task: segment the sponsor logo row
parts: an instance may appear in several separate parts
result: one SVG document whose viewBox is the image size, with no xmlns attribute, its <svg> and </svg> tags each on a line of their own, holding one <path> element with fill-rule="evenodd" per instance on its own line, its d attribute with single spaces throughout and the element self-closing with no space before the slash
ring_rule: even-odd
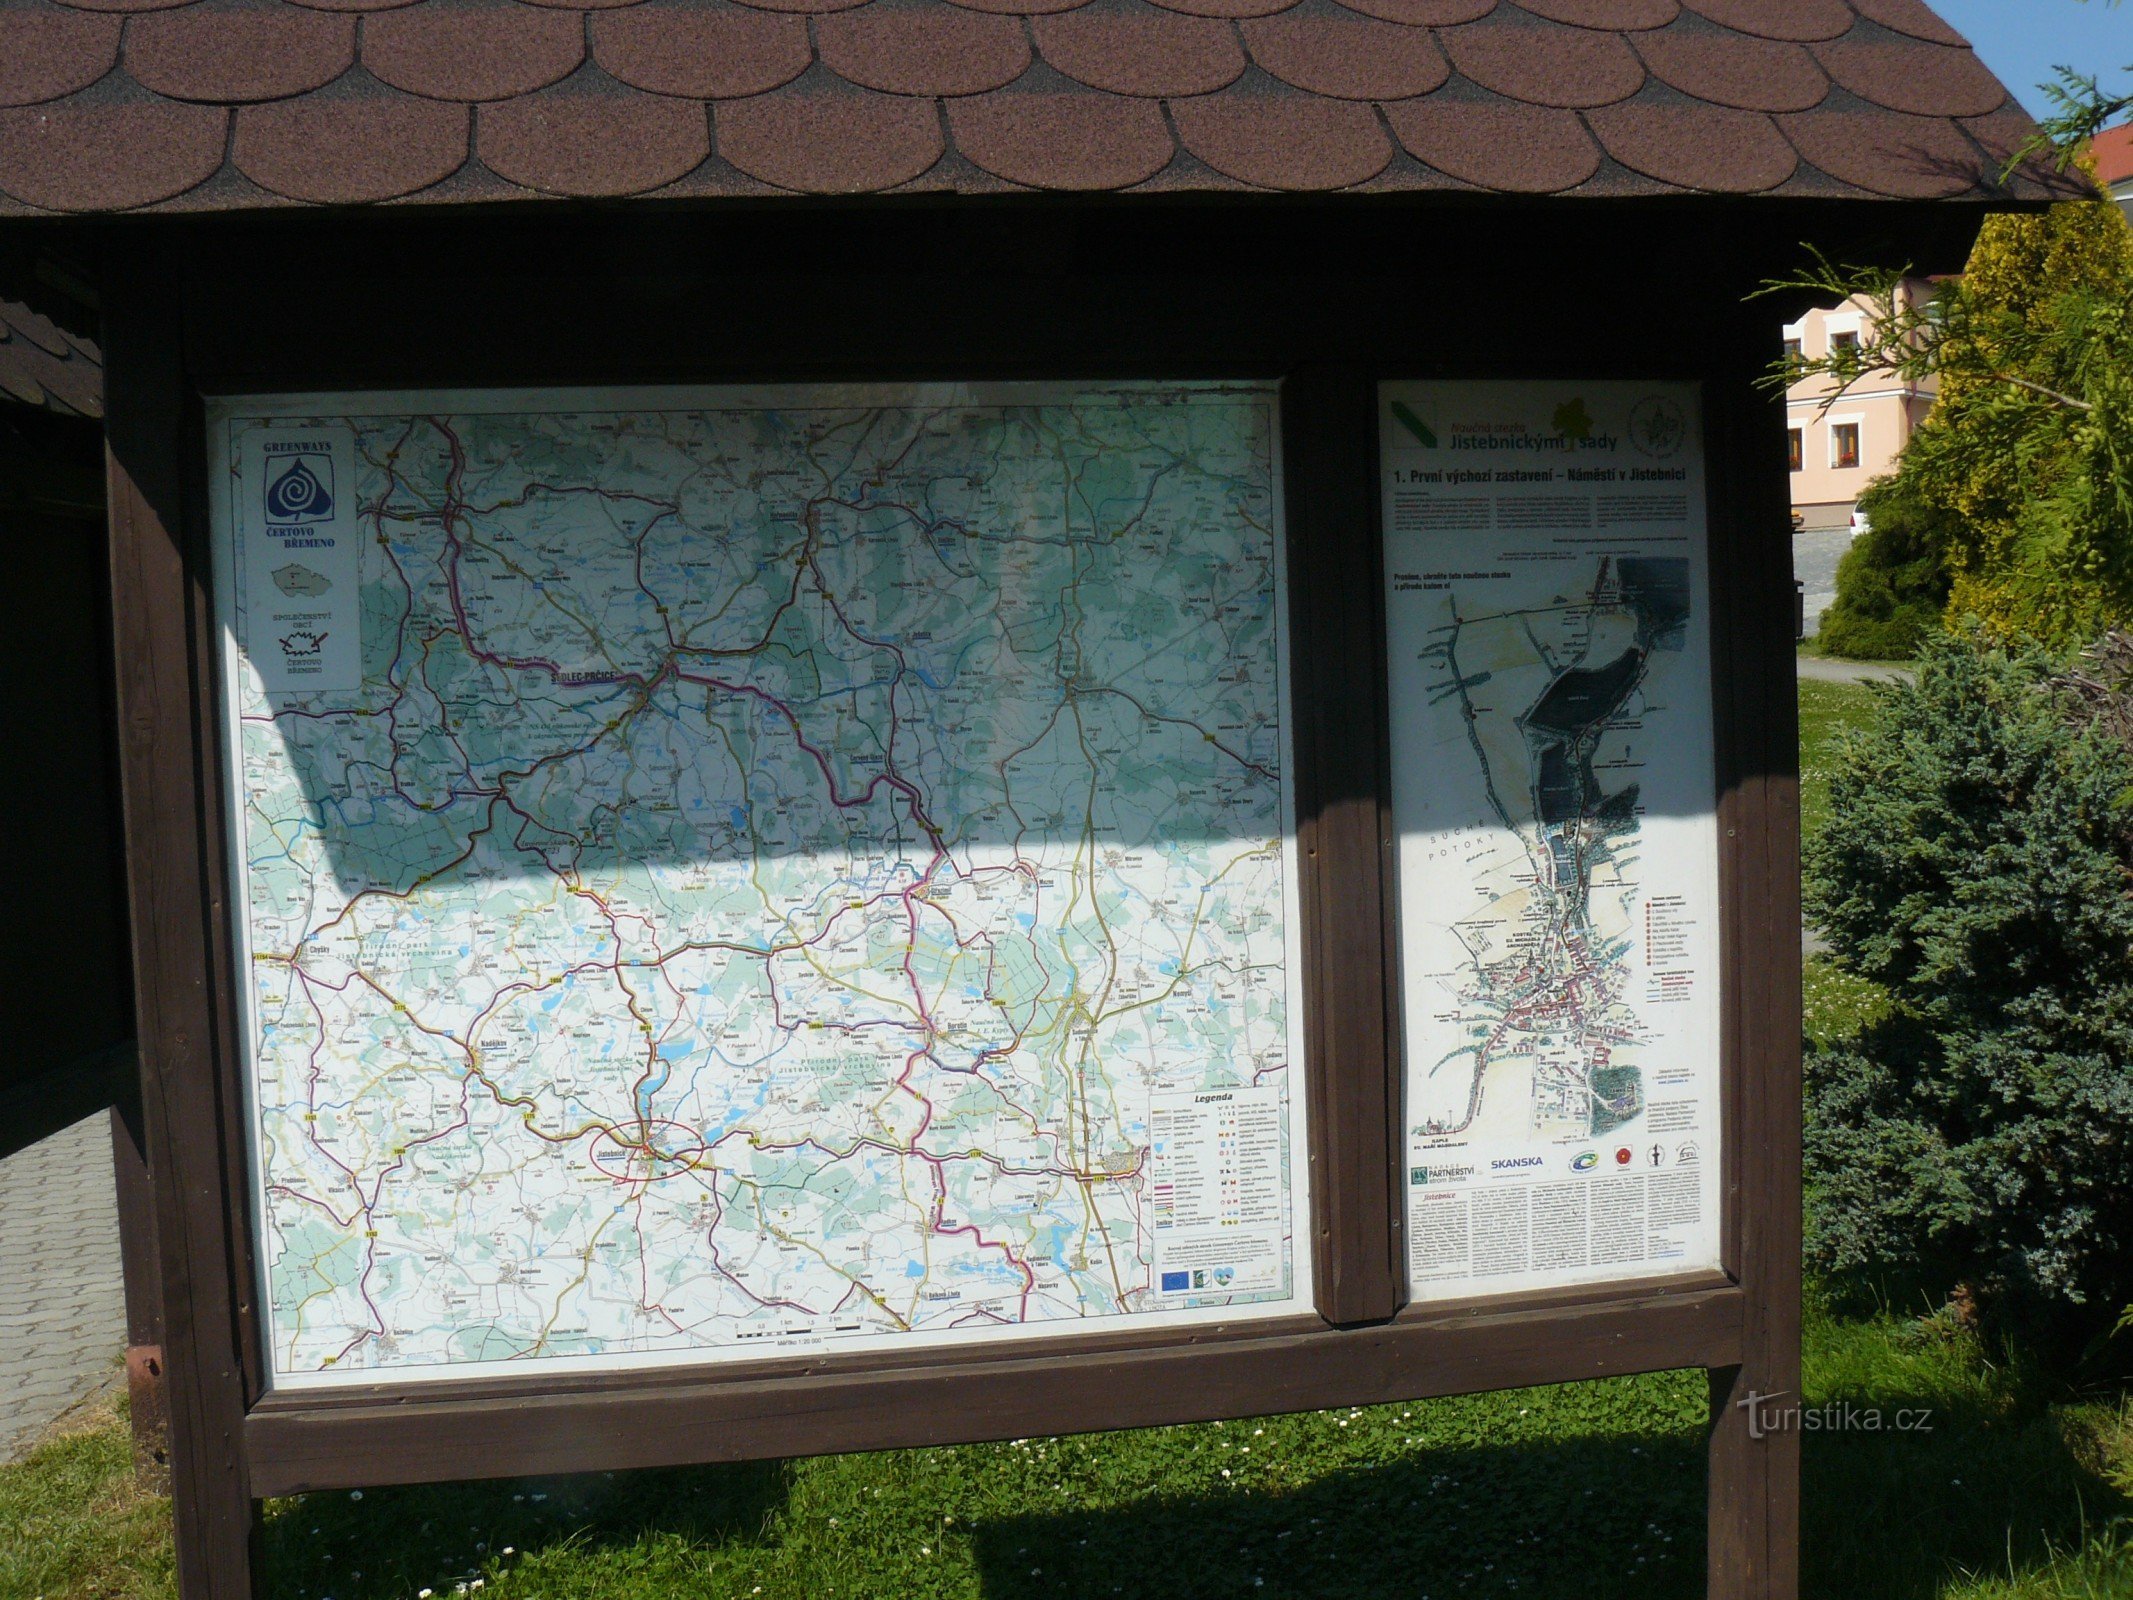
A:
<svg viewBox="0 0 2133 1600">
<path fill-rule="evenodd" d="M 1588 1149 L 1566 1157 L 1569 1172 L 1588 1175 L 1600 1171 L 1649 1171 L 1698 1165 L 1701 1151 L 1695 1142 L 1668 1143 L 1655 1141 L 1636 1145 L 1619 1145 L 1606 1150 Z M 1538 1154 L 1489 1160 L 1485 1175 L 1472 1163 L 1419 1164 L 1411 1167 L 1411 1186 L 1440 1185 L 1468 1182 L 1479 1176 L 1507 1178 L 1529 1175 L 1556 1166 L 1556 1159 Z"/>
</svg>

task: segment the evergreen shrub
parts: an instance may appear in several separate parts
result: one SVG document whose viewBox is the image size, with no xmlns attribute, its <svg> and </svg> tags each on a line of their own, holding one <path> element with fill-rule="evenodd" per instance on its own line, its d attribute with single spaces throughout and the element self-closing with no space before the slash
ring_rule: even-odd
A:
<svg viewBox="0 0 2133 1600">
<path fill-rule="evenodd" d="M 1807 903 L 1841 966 L 1888 991 L 1888 1011 L 1839 1047 L 1812 1053 L 1807 1064 L 1811 1259 L 1827 1273 L 1907 1280 L 1950 1293 L 2039 1338 L 2039 1351 L 2073 1348 L 2106 1328 L 2133 1295 L 2133 892 L 2133 751 L 2065 686 L 2040 650 L 1992 647 L 1975 629 L 1926 641 L 1916 682 L 1887 689 L 1875 727 L 1846 740 L 1831 776 L 1831 819 L 1806 852 Z"/>
<path fill-rule="evenodd" d="M 1877 481 L 1862 498 L 1860 508 L 1870 523 L 1838 564 L 1836 601 L 1822 616 L 1816 644 L 1829 654 L 1860 660 L 1909 660 L 1939 625 L 1950 594 L 1950 578 L 1940 553 L 1950 543 L 1943 514 L 1922 499 L 1912 481 L 1899 475 Z"/>
</svg>

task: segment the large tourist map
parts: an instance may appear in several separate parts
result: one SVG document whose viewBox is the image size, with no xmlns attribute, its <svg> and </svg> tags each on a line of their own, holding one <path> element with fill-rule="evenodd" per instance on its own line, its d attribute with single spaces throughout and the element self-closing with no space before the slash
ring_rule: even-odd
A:
<svg viewBox="0 0 2133 1600">
<path fill-rule="evenodd" d="M 1717 1265 L 1718 1024 L 1717 857 L 1703 480 L 1696 391 L 1681 386 L 1451 383 L 1385 385 L 1381 405 L 1407 1130 L 1408 1268 L 1415 1298 L 1437 1298 Z"/>
<path fill-rule="evenodd" d="M 1309 1304 L 1289 798 L 1275 392 L 1270 385 L 1054 386 L 304 397 L 217 403 L 214 486 L 265 1338 L 278 1385 L 883 1348 L 1288 1311 Z"/>
</svg>

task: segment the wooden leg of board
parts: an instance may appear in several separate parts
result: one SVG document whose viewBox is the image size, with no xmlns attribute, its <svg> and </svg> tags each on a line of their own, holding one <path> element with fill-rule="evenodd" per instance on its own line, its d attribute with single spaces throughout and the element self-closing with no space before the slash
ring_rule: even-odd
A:
<svg viewBox="0 0 2133 1600">
<path fill-rule="evenodd" d="M 1798 1600 L 1800 1430 L 1797 1394 L 1780 1394 L 1758 1384 L 1745 1366 L 1711 1371 L 1708 1495 L 1708 1600 Z"/>
<path fill-rule="evenodd" d="M 127 1325 L 126 1365 L 137 1483 L 153 1493 L 169 1492 L 168 1420 L 163 1367 L 160 1276 L 154 1225 L 154 1195 L 148 1169 L 137 1082 L 122 1085 L 112 1108 L 113 1155 Z"/>
<path fill-rule="evenodd" d="M 1714 605 L 1725 656 L 1721 817 L 1730 905 L 1727 1136 L 1731 1142 L 1728 1261 L 1745 1294 L 1740 1365 L 1711 1372 L 1707 1591 L 1713 1600 L 1797 1600 L 1799 1581 L 1801 1250 L 1801 998 L 1798 737 L 1783 409 L 1757 387 L 1778 352 L 1775 330 L 1751 308 L 1743 312 L 1729 374 L 1710 390 L 1714 489 Z"/>
<path fill-rule="evenodd" d="M 220 1099 L 213 924 L 217 891 L 209 872 L 212 826 L 204 811 L 193 650 L 206 616 L 206 567 L 187 547 L 184 510 L 185 382 L 174 320 L 163 312 L 168 290 L 147 261 L 128 261 L 110 279 L 106 324 L 109 524 L 121 767 L 140 1056 L 140 1119 L 153 1227 L 178 1588 L 181 1600 L 251 1600 L 255 1512 L 244 1449 L 245 1376 L 240 1317 L 250 1315 L 244 1268 L 233 1258 L 230 1216 L 232 1123 Z"/>
</svg>

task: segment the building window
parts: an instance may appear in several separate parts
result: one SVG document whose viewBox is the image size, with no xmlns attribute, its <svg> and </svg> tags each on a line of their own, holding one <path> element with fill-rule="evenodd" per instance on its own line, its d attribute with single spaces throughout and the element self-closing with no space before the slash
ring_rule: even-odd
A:
<svg viewBox="0 0 2133 1600">
<path fill-rule="evenodd" d="M 1860 334 L 1855 331 L 1832 332 L 1830 342 L 1832 353 L 1857 352 L 1860 346 Z"/>
<path fill-rule="evenodd" d="M 1788 432 L 1789 463 L 1791 472 L 1797 473 L 1804 470 L 1804 429 L 1791 427 Z"/>
<path fill-rule="evenodd" d="M 1840 423 L 1831 426 L 1831 466 L 1835 469 L 1856 469 L 1860 464 L 1860 425 L 1856 423 Z"/>
<path fill-rule="evenodd" d="M 1784 340 L 1783 346 L 1785 359 L 1790 362 L 1798 362 L 1802 360 L 1804 355 L 1804 347 L 1802 339 L 1795 337 L 1789 337 Z"/>
</svg>

